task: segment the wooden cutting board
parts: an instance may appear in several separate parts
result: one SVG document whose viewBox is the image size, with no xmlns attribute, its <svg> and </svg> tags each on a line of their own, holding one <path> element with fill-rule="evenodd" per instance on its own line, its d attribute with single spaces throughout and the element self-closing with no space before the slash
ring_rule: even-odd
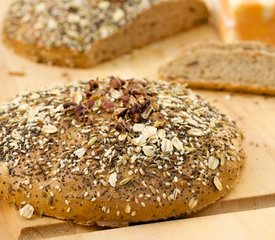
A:
<svg viewBox="0 0 275 240">
<path fill-rule="evenodd" d="M 245 148 L 247 155 L 247 162 L 243 173 L 240 182 L 230 195 L 199 213 L 187 219 L 150 224 L 146 224 L 124 228 L 108 230 L 96 227 L 85 227 L 76 225 L 72 223 L 44 217 L 25 220 L 18 216 L 18 211 L 4 202 L 0 202 L 0 239 L 58 239 L 62 240 L 69 239 L 176 239 L 186 238 L 207 239 L 259 239 L 275 239 L 275 124 L 275 98 L 249 95 L 233 94 L 222 92 L 196 91 L 227 114 L 237 121 L 245 136 Z M 125 77 L 146 77 L 156 79 L 158 66 L 164 63 L 175 54 L 186 44 L 200 40 L 204 41 L 209 40 L 219 41 L 216 32 L 209 26 L 205 25 L 137 51 L 110 62 L 102 64 L 95 68 L 87 70 L 73 70 L 36 64 L 17 56 L 0 43 L 0 101 L 5 101 L 20 92 L 31 89 L 41 88 L 57 83 L 88 79 L 96 76 L 119 75 Z M 3 14 L 12 0 L 0 1 L 0 21 L 2 21 Z"/>
</svg>

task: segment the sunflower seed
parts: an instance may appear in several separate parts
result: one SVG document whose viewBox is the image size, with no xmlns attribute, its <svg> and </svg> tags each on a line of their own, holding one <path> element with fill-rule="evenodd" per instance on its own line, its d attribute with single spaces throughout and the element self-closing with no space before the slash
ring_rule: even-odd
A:
<svg viewBox="0 0 275 240">
<path fill-rule="evenodd" d="M 140 167 L 139 171 L 142 176 L 146 175 L 145 174 L 144 170 L 141 168 Z"/>
<path fill-rule="evenodd" d="M 197 205 L 198 203 L 198 199 L 194 197 L 191 199 L 190 200 L 188 204 L 188 206 L 190 209 L 194 209 Z"/>
<path fill-rule="evenodd" d="M 199 127 L 199 125 L 194 119 L 188 118 L 185 120 L 188 124 L 195 126 L 195 127 Z"/>
<path fill-rule="evenodd" d="M 223 151 L 220 155 L 220 164 L 222 167 L 225 163 L 225 154 Z"/>
<path fill-rule="evenodd" d="M 183 123 L 183 119 L 180 117 L 176 117 L 170 120 L 172 121 L 172 122 L 176 124 L 182 124 Z"/>
<path fill-rule="evenodd" d="M 94 137 L 90 139 L 88 143 L 88 146 L 92 146 L 97 140 L 97 137 Z"/>
<path fill-rule="evenodd" d="M 222 183 L 221 182 L 217 176 L 215 176 L 214 179 L 214 183 L 215 187 L 219 190 L 217 191 L 222 191 L 223 189 Z"/>
<path fill-rule="evenodd" d="M 124 179 L 118 184 L 122 186 L 123 185 L 125 185 L 131 181 L 131 178 L 126 178 Z"/>
</svg>

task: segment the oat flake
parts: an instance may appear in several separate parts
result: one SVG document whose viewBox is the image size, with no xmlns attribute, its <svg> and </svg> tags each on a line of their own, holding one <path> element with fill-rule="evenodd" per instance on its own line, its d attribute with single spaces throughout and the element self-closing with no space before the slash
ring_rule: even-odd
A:
<svg viewBox="0 0 275 240">
<path fill-rule="evenodd" d="M 47 134 L 52 134 L 57 132 L 58 131 L 57 127 L 56 127 L 52 125 L 44 125 L 42 128 L 42 132 L 43 132 Z"/>
<path fill-rule="evenodd" d="M 34 212 L 34 208 L 29 204 L 25 205 L 23 208 L 22 207 L 19 211 L 20 216 L 25 218 L 28 219 L 32 218 Z"/>
</svg>

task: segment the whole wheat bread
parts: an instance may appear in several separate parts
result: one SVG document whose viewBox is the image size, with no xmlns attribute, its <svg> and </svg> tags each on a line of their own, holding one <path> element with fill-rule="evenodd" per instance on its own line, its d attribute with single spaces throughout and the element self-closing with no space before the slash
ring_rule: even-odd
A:
<svg viewBox="0 0 275 240">
<path fill-rule="evenodd" d="M 197 88 L 217 90 L 225 90 L 252 93 L 274 95 L 275 93 L 275 48 L 268 45 L 256 42 L 242 42 L 231 44 L 225 44 L 209 42 L 210 43 L 198 43 L 187 46 L 183 50 L 178 56 L 165 65 L 160 68 L 159 72 L 161 77 L 166 79 L 182 81 L 187 84 L 192 88 Z"/>
<path fill-rule="evenodd" d="M 0 106 L 0 129 L 4 129 L 0 134 L 0 197 L 8 202 L 16 205 L 22 217 L 31 218 L 33 214 L 50 216 L 65 220 L 71 220 L 80 224 L 91 225 L 95 223 L 102 226 L 124 226 L 129 223 L 151 221 L 189 215 L 202 209 L 228 194 L 238 181 L 245 162 L 242 133 L 234 122 L 205 100 L 179 84 L 140 79 L 125 80 L 118 77 L 108 77 L 35 91 L 20 95 L 14 100 Z"/>
<path fill-rule="evenodd" d="M 83 0 L 62 0 L 58 1 L 52 0 L 16 0 L 11 6 L 5 19 L 4 28 L 4 39 L 7 44 L 18 53 L 38 62 L 50 63 L 56 65 L 75 67 L 90 67 L 99 63 L 129 52 L 134 49 L 175 34 L 207 20 L 208 14 L 206 7 L 200 0 L 129 0 L 125 1 Z"/>
</svg>

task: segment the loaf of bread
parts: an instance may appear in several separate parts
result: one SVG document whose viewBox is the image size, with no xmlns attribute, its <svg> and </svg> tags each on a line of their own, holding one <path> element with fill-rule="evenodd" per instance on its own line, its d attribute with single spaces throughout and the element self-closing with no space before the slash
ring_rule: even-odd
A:
<svg viewBox="0 0 275 240">
<path fill-rule="evenodd" d="M 80 224 L 97 224 L 111 226 L 118 226 L 132 222 L 143 222 L 191 214 L 216 201 L 228 193 L 238 180 L 244 161 L 244 153 L 242 147 L 242 136 L 236 124 L 206 101 L 180 85 L 132 79 L 124 80 L 117 77 L 111 77 L 107 79 L 99 79 L 33 92 L 18 96 L 11 102 L 1 105 L 0 116 L 0 189 L 2 198 L 18 207 L 22 216 L 29 218 L 35 213 L 73 221 Z"/>
<path fill-rule="evenodd" d="M 168 63 L 161 67 L 159 71 L 161 78 L 180 81 L 186 83 L 192 88 L 197 88 L 217 90 L 222 90 L 235 91 L 249 93 L 275 95 L 275 49 L 268 45 L 257 42 L 245 42 L 228 44 L 214 43 L 198 43 L 187 46 L 180 53 L 180 54 Z"/>
<path fill-rule="evenodd" d="M 230 43 L 241 40 L 256 40 L 264 42 L 270 44 L 275 45 L 275 34 L 274 30 L 275 26 L 275 0 L 203 0 L 207 2 L 211 12 L 212 17 L 212 21 L 218 30 L 222 38 L 225 42 Z"/>
<path fill-rule="evenodd" d="M 57 1 L 53 0 L 16 0 L 11 6 L 5 20 L 4 27 L 4 42 L 19 54 L 23 55 L 35 61 L 64 66 L 86 68 L 91 67 L 99 63 L 129 52 L 134 49 L 180 32 L 207 20 L 208 14 L 206 6 L 199 0 L 129 0 L 125 1 L 107 0 L 61 0 Z"/>
</svg>

